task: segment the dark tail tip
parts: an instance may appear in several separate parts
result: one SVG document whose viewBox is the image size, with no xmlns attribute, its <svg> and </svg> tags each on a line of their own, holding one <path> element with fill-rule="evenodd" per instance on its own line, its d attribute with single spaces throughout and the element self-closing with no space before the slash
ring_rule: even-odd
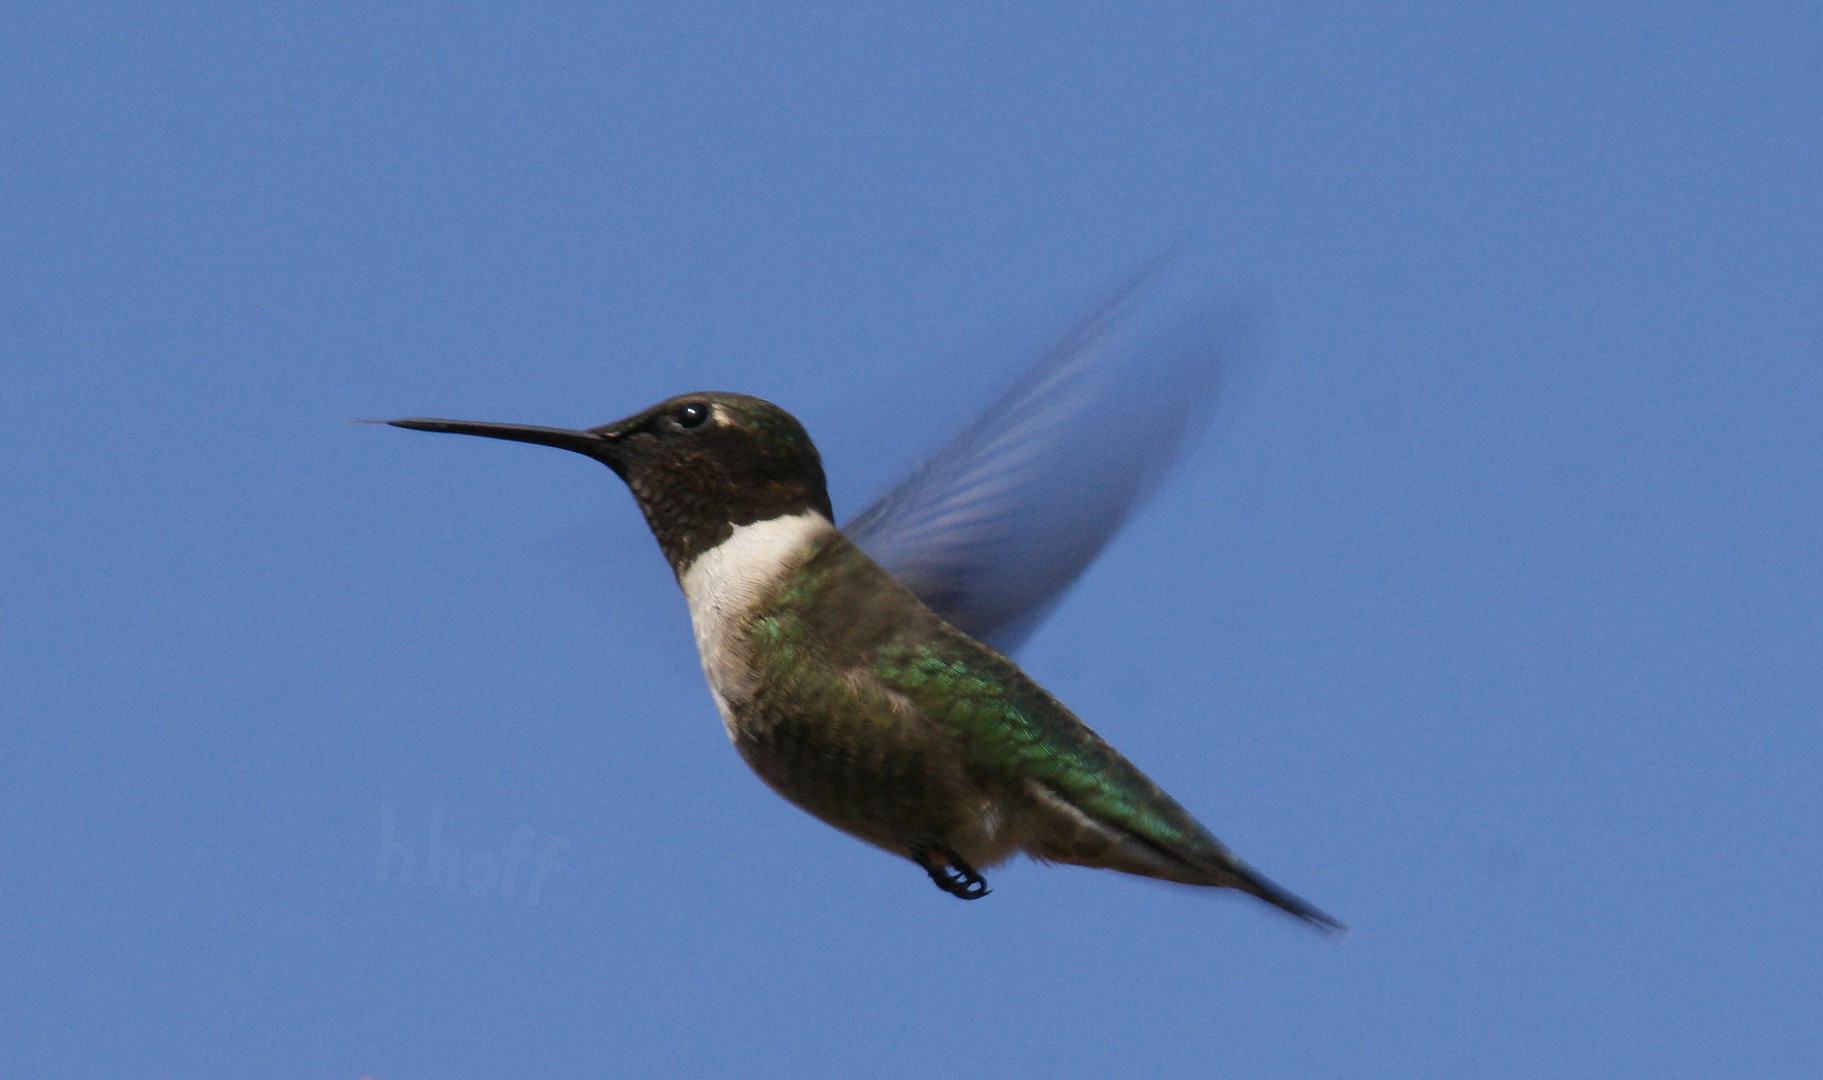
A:
<svg viewBox="0 0 1823 1080">
<path fill-rule="evenodd" d="M 1236 862 L 1233 868 L 1235 879 L 1231 886 L 1256 897 L 1302 920 L 1329 935 L 1338 937 L 1349 932 L 1346 925 L 1294 894 L 1280 887 L 1243 864 Z"/>
</svg>

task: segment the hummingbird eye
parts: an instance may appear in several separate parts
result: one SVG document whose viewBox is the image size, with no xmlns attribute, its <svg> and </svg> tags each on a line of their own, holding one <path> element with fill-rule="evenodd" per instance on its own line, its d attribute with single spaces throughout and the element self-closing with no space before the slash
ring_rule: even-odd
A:
<svg viewBox="0 0 1823 1080">
<path fill-rule="evenodd" d="M 685 429 L 694 429 L 703 425 L 709 417 L 710 413 L 709 407 L 701 403 L 693 402 L 681 406 L 674 412 L 674 419 L 678 426 Z"/>
</svg>

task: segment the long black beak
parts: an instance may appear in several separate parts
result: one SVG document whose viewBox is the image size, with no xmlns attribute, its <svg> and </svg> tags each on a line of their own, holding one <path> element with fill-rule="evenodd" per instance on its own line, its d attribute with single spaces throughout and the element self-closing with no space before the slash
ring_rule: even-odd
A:
<svg viewBox="0 0 1823 1080">
<path fill-rule="evenodd" d="M 472 435 L 538 444 L 570 450 L 600 461 L 624 477 L 623 466 L 619 452 L 620 440 L 617 433 L 599 430 L 577 430 L 527 425 L 420 418 L 385 421 L 388 425 L 415 430 Z"/>
</svg>

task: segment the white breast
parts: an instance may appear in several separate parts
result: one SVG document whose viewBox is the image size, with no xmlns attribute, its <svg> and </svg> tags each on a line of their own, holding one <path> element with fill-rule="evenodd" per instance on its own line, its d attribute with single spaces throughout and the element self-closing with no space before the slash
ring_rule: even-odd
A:
<svg viewBox="0 0 1823 1080">
<path fill-rule="evenodd" d="M 719 709 L 732 737 L 734 721 L 731 709 L 751 697 L 753 676 L 746 646 L 739 632 L 746 619 L 784 575 L 803 561 L 817 542 L 835 531 L 831 522 L 818 513 L 811 511 L 735 527 L 729 538 L 695 558 L 681 577 L 705 674 Z"/>
</svg>

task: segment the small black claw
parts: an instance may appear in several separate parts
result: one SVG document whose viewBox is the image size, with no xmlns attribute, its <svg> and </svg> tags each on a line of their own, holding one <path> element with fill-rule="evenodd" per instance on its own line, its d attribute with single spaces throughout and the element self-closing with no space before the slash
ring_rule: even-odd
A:
<svg viewBox="0 0 1823 1080">
<path fill-rule="evenodd" d="M 929 846 L 915 850 L 913 857 L 940 889 L 956 897 L 967 900 L 979 899 L 990 892 L 983 877 L 950 849 L 940 846 Z"/>
</svg>

